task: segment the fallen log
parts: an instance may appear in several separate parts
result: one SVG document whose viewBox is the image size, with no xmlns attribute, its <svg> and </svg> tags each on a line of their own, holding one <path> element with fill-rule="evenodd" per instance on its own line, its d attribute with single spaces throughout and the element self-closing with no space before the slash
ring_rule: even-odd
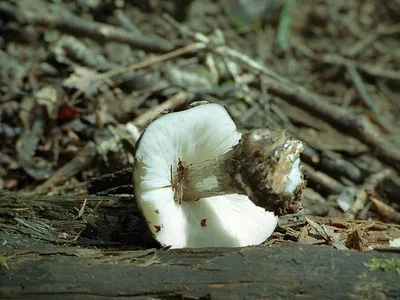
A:
<svg viewBox="0 0 400 300">
<path fill-rule="evenodd" d="M 399 275 L 400 269 L 400 257 L 394 253 L 339 251 L 327 246 L 317 246 L 303 245 L 289 242 L 279 246 L 267 247 L 263 246 L 227 249 L 206 249 L 158 250 L 152 249 L 131 251 L 87 249 L 60 247 L 20 250 L 2 250 L 2 265 L 0 286 L 0 298 L 5 299 L 115 299 L 122 297 L 132 299 L 273 299 L 281 298 L 292 299 L 299 297 L 310 299 L 398 299 L 400 295 Z"/>
</svg>

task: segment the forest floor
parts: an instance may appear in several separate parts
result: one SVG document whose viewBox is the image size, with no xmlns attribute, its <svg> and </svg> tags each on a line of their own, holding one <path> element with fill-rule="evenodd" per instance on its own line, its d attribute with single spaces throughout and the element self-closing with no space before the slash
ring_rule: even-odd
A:
<svg viewBox="0 0 400 300">
<path fill-rule="evenodd" d="M 380 249 L 400 252 L 400 2 L 371 0 L 305 1 L 286 0 L 262 1 L 257 0 L 131 1 L 91 1 L 11 0 L 0 2 L 0 231 L 3 250 L 55 247 L 62 245 L 90 248 L 140 249 L 158 246 L 151 239 L 133 201 L 130 172 L 136 140 L 148 123 L 167 111 L 184 110 L 193 101 L 203 100 L 224 105 L 240 129 L 251 129 L 275 126 L 284 128 L 306 144 L 302 157 L 307 184 L 302 198 L 307 218 L 283 217 L 276 231 L 266 245 L 279 245 L 289 242 L 313 245 L 328 244 L 335 248 L 362 251 Z M 396 271 L 400 272 L 398 257 Z"/>
</svg>

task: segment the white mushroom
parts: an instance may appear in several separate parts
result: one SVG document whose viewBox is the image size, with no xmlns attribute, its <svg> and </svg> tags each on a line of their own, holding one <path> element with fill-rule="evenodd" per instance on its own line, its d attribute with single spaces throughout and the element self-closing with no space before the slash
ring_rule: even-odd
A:
<svg viewBox="0 0 400 300">
<path fill-rule="evenodd" d="M 242 150 L 235 151 L 243 139 L 241 134 L 225 109 L 217 104 L 204 104 L 185 111 L 164 115 L 149 125 L 143 133 L 137 144 L 133 178 L 136 200 L 155 238 L 163 245 L 175 248 L 194 247 L 236 247 L 259 244 L 265 241 L 273 232 L 277 223 L 277 218 L 274 214 L 254 204 L 249 198 L 245 182 L 250 173 L 240 172 Z M 284 187 L 283 193 L 292 192 L 300 183 L 301 173 L 298 166 L 288 170 L 283 179 Z M 289 144 L 283 154 L 291 164 L 298 159 L 298 147 L 293 150 Z M 278 151 L 282 158 L 282 151 Z"/>
</svg>

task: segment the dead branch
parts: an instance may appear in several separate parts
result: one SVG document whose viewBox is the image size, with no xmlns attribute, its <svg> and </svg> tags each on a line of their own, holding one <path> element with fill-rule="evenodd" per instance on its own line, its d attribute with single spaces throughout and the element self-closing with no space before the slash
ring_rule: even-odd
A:
<svg viewBox="0 0 400 300">
<path fill-rule="evenodd" d="M 54 173 L 52 176 L 41 185 L 36 188 L 37 192 L 38 191 L 45 189 L 53 185 L 57 185 L 66 181 L 71 177 L 79 173 L 84 170 L 86 170 L 95 158 L 97 153 L 95 144 L 93 142 L 89 142 L 85 146 L 80 153 L 65 165 Z"/>
<path fill-rule="evenodd" d="M 400 27 L 398 24 L 391 26 L 385 26 L 381 24 L 379 24 L 375 30 L 371 32 L 366 36 L 364 36 L 360 37 L 360 40 L 350 47 L 344 50 L 344 54 L 349 57 L 354 57 L 360 53 L 362 51 L 369 46 L 381 36 L 384 36 L 395 35 L 400 33 Z"/>
<path fill-rule="evenodd" d="M 372 64 L 356 62 L 350 59 L 348 59 L 337 54 L 329 54 L 317 55 L 310 49 L 305 45 L 301 43 L 297 43 L 297 48 L 300 52 L 309 58 L 328 64 L 343 66 L 352 66 L 361 71 L 367 74 L 375 77 L 397 81 L 400 81 L 400 72 L 395 70 L 391 70 L 377 66 L 372 65 Z"/>
<path fill-rule="evenodd" d="M 166 111 L 175 109 L 183 105 L 192 101 L 194 96 L 194 93 L 184 92 L 180 92 L 170 98 L 159 105 L 150 109 L 134 119 L 131 123 L 136 126 L 143 129 L 148 123 L 155 119 L 159 116 Z"/>
<path fill-rule="evenodd" d="M 386 220 L 387 221 L 395 223 L 400 224 L 400 213 L 398 212 L 393 208 L 387 204 L 378 199 L 374 197 L 371 197 L 371 200 L 374 205 L 376 210 L 382 218 Z"/>
<path fill-rule="evenodd" d="M 26 25 L 44 26 L 50 28 L 54 28 L 80 36 L 85 36 L 101 42 L 109 41 L 113 41 L 127 44 L 140 49 L 156 52 L 162 51 L 162 52 L 170 50 L 172 47 L 170 43 L 166 41 L 149 37 L 147 36 L 136 34 L 114 26 L 102 23 L 82 19 L 58 6 L 52 6 L 42 14 L 20 10 L 19 8 L 3 2 L 4 3 L 0 3 L 0 14 L 6 15 L 16 20 L 21 24 Z"/>
<path fill-rule="evenodd" d="M 338 194 L 342 193 L 345 188 L 343 184 L 339 182 L 335 179 L 324 173 L 316 170 L 310 166 L 303 163 L 303 167 L 306 175 L 306 180 L 311 182 L 322 187 L 324 189 L 334 194 Z"/>
<path fill-rule="evenodd" d="M 314 167 L 334 176 L 343 176 L 349 179 L 355 183 L 360 183 L 363 177 L 361 172 L 359 168 L 352 163 L 346 160 L 335 153 L 331 153 L 330 151 L 324 151 L 316 148 L 316 150 L 309 146 L 306 146 L 304 152 L 301 157 L 307 163 Z"/>
<path fill-rule="evenodd" d="M 387 96 L 395 106 L 399 108 L 399 112 L 400 110 L 400 100 L 397 94 L 393 93 L 391 90 L 382 79 L 377 80 L 377 84 L 380 89 L 383 93 L 387 95 Z M 396 113 L 396 115 L 397 117 L 399 113 Z"/>
<path fill-rule="evenodd" d="M 276 96 L 280 97 L 293 104 L 304 108 L 315 115 L 324 119 L 335 125 L 344 132 L 353 136 L 371 147 L 376 153 L 379 158 L 400 170 L 400 150 L 383 138 L 382 133 L 377 130 L 365 116 L 358 116 L 341 107 L 331 104 L 323 98 L 309 91 L 302 87 L 295 84 L 281 83 L 270 79 L 266 79 L 268 87 L 268 92 Z"/>
<path fill-rule="evenodd" d="M 329 243 L 336 249 L 343 250 L 349 250 L 347 247 L 334 236 L 329 234 L 324 224 L 320 225 L 314 221 L 306 217 L 306 220 L 308 224 L 312 227 Z"/>
<path fill-rule="evenodd" d="M 362 186 L 356 192 L 354 201 L 346 215 L 346 218 L 354 219 L 356 215 L 360 219 L 364 219 L 369 210 L 371 201 L 367 201 L 377 196 L 377 187 L 381 184 L 383 180 L 390 176 L 391 172 L 389 169 L 383 169 L 385 170 L 373 174 L 366 178 Z"/>
<path fill-rule="evenodd" d="M 306 144 L 305 148 L 301 156 L 303 161 L 318 169 L 322 170 L 330 174 L 341 177 L 343 176 L 356 183 L 362 182 L 362 175 L 359 168 L 336 153 L 330 150 L 321 142 L 317 142 L 292 124 L 291 120 L 303 124 L 308 127 L 314 128 L 322 132 L 319 134 L 323 136 L 324 132 L 333 131 L 333 130 L 327 123 L 284 101 L 279 98 L 273 101 L 280 105 L 271 104 L 271 110 L 276 114 L 277 114 L 284 124 L 284 127 Z"/>
<path fill-rule="evenodd" d="M 350 162 L 344 159 L 338 155 L 332 155 L 326 152 L 322 152 L 320 156 L 319 167 L 323 170 L 327 171 L 329 173 L 333 174 L 337 174 L 340 176 L 344 176 L 349 179 L 355 183 L 359 183 L 362 179 L 362 175 L 360 169 Z"/>
<path fill-rule="evenodd" d="M 96 194 L 112 189 L 128 185 L 132 185 L 132 168 L 127 168 L 114 173 L 103 175 L 104 176 L 94 178 L 89 181 L 88 188 L 88 194 Z"/>
<path fill-rule="evenodd" d="M 143 61 L 131 65 L 106 72 L 97 74 L 90 73 L 89 76 L 74 78 L 70 80 L 69 84 L 77 82 L 81 83 L 84 82 L 86 86 L 94 82 L 101 80 L 108 82 L 110 78 L 140 69 L 146 68 L 158 63 L 192 52 L 194 52 L 205 48 L 207 46 L 203 43 L 193 43 L 158 56 L 152 57 Z"/>
<path fill-rule="evenodd" d="M 354 65 L 347 65 L 347 70 L 355 87 L 355 88 L 359 94 L 360 97 L 364 102 L 372 111 L 377 112 L 377 106 L 375 102 L 368 93 L 365 86 L 363 81 L 359 73 L 355 67 Z"/>
<path fill-rule="evenodd" d="M 203 43 L 194 43 L 174 50 L 169 52 L 143 61 L 126 67 L 120 69 L 114 70 L 101 74 L 100 78 L 94 78 L 97 79 L 107 79 L 117 75 L 136 70 L 146 68 L 152 65 L 183 55 L 188 53 L 197 51 L 205 48 L 207 46 Z"/>
</svg>

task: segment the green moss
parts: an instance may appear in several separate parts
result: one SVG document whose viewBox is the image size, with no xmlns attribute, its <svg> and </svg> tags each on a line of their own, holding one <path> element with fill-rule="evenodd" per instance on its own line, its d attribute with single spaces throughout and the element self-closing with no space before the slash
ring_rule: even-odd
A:
<svg viewBox="0 0 400 300">
<path fill-rule="evenodd" d="M 285 52 L 288 50 L 289 46 L 289 35 L 291 20 L 291 16 L 290 12 L 292 8 L 295 4 L 295 0 L 286 0 L 281 13 L 280 18 L 280 19 L 277 31 L 277 41 L 279 46 L 281 50 Z"/>
<path fill-rule="evenodd" d="M 364 263 L 365 266 L 368 267 L 370 271 L 382 270 L 383 271 L 391 271 L 396 273 L 400 276 L 400 258 L 384 259 L 379 259 L 374 257 L 369 260 L 369 261 Z"/>
</svg>

